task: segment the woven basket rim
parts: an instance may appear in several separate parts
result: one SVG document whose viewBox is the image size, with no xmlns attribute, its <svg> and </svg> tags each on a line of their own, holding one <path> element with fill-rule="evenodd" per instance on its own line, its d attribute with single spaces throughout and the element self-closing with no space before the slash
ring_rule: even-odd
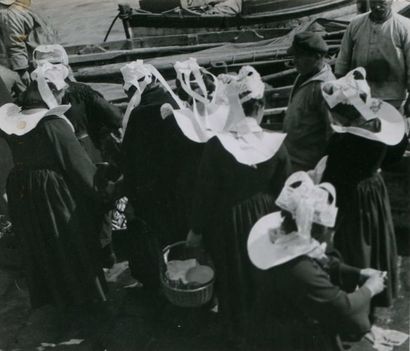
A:
<svg viewBox="0 0 410 351">
<path fill-rule="evenodd" d="M 193 293 L 198 292 L 204 290 L 210 286 L 214 284 L 215 278 L 216 277 L 212 278 L 212 280 L 205 284 L 197 288 L 193 289 L 188 289 L 176 288 L 169 285 L 168 280 L 165 276 L 163 272 L 160 275 L 160 280 L 163 286 L 175 292 L 189 293 Z M 167 255 L 170 251 L 173 248 L 179 246 L 185 245 L 187 241 L 178 241 L 178 242 L 168 245 L 162 249 L 163 257 L 163 263 L 167 264 L 168 260 L 167 259 Z"/>
<path fill-rule="evenodd" d="M 170 286 L 164 278 L 165 277 L 161 276 L 161 283 L 167 288 L 176 292 L 191 293 L 198 292 L 204 290 L 210 286 L 214 284 L 214 278 L 206 284 L 194 289 L 185 289 L 177 288 Z"/>
</svg>

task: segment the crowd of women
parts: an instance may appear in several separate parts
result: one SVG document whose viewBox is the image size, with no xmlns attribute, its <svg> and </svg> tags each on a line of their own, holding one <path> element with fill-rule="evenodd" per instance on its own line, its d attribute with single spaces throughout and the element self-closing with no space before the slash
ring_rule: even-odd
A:
<svg viewBox="0 0 410 351">
<path fill-rule="evenodd" d="M 203 246 L 213 260 L 216 276 L 216 289 L 212 307 L 217 308 L 226 340 L 246 350 L 341 350 L 341 338 L 358 339 L 370 330 L 373 306 L 390 306 L 397 292 L 397 256 L 389 199 L 379 169 L 388 161 L 388 148 L 402 141 L 405 134 L 404 119 L 394 107 L 371 96 L 364 69 L 358 68 L 341 78 L 321 84 L 321 93 L 326 103 L 333 133 L 323 158 L 315 168 L 307 172 L 294 172 L 284 141 L 287 134 L 263 128 L 265 86 L 255 68 L 245 66 L 237 73 L 215 76 L 191 59 L 175 64 L 176 86 L 173 90 L 154 67 L 139 60 L 123 66 L 124 89 L 131 100 L 124 115 L 88 86 L 74 81 L 64 48 L 54 45 L 38 47 L 34 53 L 35 70 L 31 74 L 32 82 L 15 103 L 10 101 L 0 108 L 0 131 L 12 151 L 14 167 L 8 178 L 7 189 L 9 212 L 24 255 L 26 276 L 33 308 L 52 303 L 62 308 L 105 300 L 107 291 L 103 270 L 115 261 L 106 223 L 115 200 L 125 196 L 129 199 L 127 214 L 129 237 L 127 245 L 131 272 L 149 294 L 160 295 L 159 258 L 163 246 L 182 240 L 190 247 Z M 360 240 L 349 240 L 357 233 Z M 346 256 L 340 257 L 338 249 Z"/>
</svg>

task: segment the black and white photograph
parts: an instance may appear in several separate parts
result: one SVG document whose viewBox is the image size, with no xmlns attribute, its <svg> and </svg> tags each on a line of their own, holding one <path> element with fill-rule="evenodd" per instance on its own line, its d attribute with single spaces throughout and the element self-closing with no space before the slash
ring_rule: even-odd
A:
<svg viewBox="0 0 410 351">
<path fill-rule="evenodd" d="M 0 0 L 0 351 L 410 351 L 410 0 Z"/>
</svg>

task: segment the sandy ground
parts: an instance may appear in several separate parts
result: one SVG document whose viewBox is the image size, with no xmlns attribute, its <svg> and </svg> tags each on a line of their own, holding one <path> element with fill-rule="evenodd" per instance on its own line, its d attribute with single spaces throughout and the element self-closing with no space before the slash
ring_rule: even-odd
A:
<svg viewBox="0 0 410 351">
<path fill-rule="evenodd" d="M 51 307 L 30 311 L 27 291 L 19 273 L 0 269 L 0 350 L 9 351 L 45 351 L 49 350 L 98 351 L 234 351 L 233 345 L 224 343 L 224 331 L 218 323 L 218 315 L 209 311 L 209 308 L 190 309 L 174 307 L 163 298 L 147 295 L 139 288 L 125 290 L 124 286 L 128 278 L 128 272 L 123 273 L 116 282 L 110 284 L 109 299 L 105 306 L 91 306 L 62 316 Z M 409 312 L 410 281 L 409 277 L 410 259 L 406 258 L 403 263 L 400 296 L 397 300 L 393 309 L 383 312 L 377 324 L 385 328 L 391 328 L 405 332 L 409 330 Z M 374 350 L 369 342 L 363 340 L 351 346 L 350 351 L 370 351 Z M 80 340 L 82 344 L 69 346 L 62 345 L 51 348 L 41 348 L 42 344 L 57 344 L 72 340 Z M 400 347 L 396 347 L 393 351 L 409 351 L 408 342 Z"/>
</svg>

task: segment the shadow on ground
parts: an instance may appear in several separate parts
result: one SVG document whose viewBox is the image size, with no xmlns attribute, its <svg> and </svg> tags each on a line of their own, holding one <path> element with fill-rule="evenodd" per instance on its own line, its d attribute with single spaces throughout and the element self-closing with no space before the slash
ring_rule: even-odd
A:
<svg viewBox="0 0 410 351">
<path fill-rule="evenodd" d="M 29 297 L 21 275 L 17 269 L 2 269 L 0 275 L 0 350 L 31 350 L 112 351 L 214 351 L 236 350 L 234 346 L 224 342 L 224 330 L 218 323 L 217 314 L 211 312 L 208 307 L 193 309 L 185 309 L 172 306 L 161 296 L 152 296 L 145 294 L 141 288 L 123 288 L 130 278 L 128 270 L 123 273 L 116 282 L 110 284 L 109 300 L 106 304 L 98 306 L 86 306 L 78 310 L 66 314 L 63 319 L 51 306 L 34 311 L 29 309 Z M 378 326 L 409 332 L 410 273 L 410 257 L 401 257 L 401 280 L 400 295 L 393 308 L 378 311 Z M 78 345 L 39 348 L 42 343 L 56 344 L 73 339 L 85 339 Z M 372 351 L 372 347 L 367 341 L 363 340 L 349 349 L 353 351 Z M 410 348 L 407 343 L 394 351 L 406 351 Z"/>
</svg>

